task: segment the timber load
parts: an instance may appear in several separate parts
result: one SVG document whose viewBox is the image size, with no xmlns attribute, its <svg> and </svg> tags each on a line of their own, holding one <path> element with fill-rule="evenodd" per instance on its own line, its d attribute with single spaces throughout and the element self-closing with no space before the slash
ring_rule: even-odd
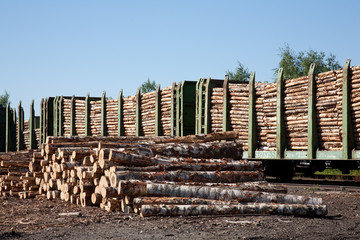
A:
<svg viewBox="0 0 360 240">
<path fill-rule="evenodd" d="M 325 72 L 316 74 L 316 66 L 312 64 L 308 75 L 294 79 L 283 79 L 283 71 L 279 72 L 276 82 L 272 83 L 255 82 L 255 74 L 252 74 L 249 82 L 230 81 L 228 77 L 223 80 L 201 78 L 198 82 L 187 81 L 160 89 L 159 85 L 154 92 L 142 93 L 139 89 L 135 95 L 124 97 L 121 90 L 117 99 L 107 99 L 105 92 L 102 97 L 68 97 L 60 96 L 41 100 L 41 117 L 35 119 L 33 103 L 31 107 L 32 114 L 30 120 L 24 120 L 22 105 L 19 104 L 18 117 L 14 116 L 15 112 L 8 106 L 6 115 L 12 116 L 7 127 L 10 136 L 6 143 L 7 150 L 11 151 L 40 148 L 48 136 L 108 136 L 112 137 L 121 136 L 185 136 L 189 134 L 203 134 L 236 131 L 238 135 L 237 141 L 242 143 L 243 158 L 254 159 L 255 155 L 268 159 L 280 158 L 313 159 L 329 160 L 354 159 L 360 154 L 355 151 L 360 149 L 360 125 L 358 119 L 360 115 L 360 66 L 351 66 L 348 59 L 343 69 Z"/>
<path fill-rule="evenodd" d="M 327 214 L 327 210 L 321 199 L 287 194 L 287 189 L 283 186 L 275 186 L 264 181 L 262 162 L 241 160 L 243 145 L 236 132 L 227 132 L 204 135 L 193 135 L 185 137 L 115 137 L 71 136 L 49 137 L 41 147 L 41 151 L 10 153 L 0 155 L 3 164 L 9 167 L 1 179 L 1 195 L 18 195 L 23 198 L 43 195 L 50 200 L 59 199 L 83 206 L 98 206 L 108 211 L 118 210 L 126 213 L 135 212 L 144 217 L 149 216 L 209 215 L 248 214 L 271 214 L 305 216 L 323 216 Z M 16 178 L 10 174 L 11 166 L 15 166 L 22 167 L 20 176 Z M 22 159 L 21 165 L 18 159 Z"/>
</svg>

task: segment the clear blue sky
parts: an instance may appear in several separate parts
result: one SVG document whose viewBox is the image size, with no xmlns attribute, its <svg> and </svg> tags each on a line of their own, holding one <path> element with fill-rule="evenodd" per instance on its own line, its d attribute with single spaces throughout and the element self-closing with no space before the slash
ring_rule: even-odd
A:
<svg viewBox="0 0 360 240">
<path fill-rule="evenodd" d="M 89 92 L 91 96 L 101 96 L 104 89 L 110 97 L 116 98 L 121 87 L 126 95 L 133 95 L 141 84 L 149 78 L 160 84 L 162 88 L 183 80 L 196 80 L 201 77 L 223 78 L 227 70 L 235 70 L 238 60 L 252 71 L 256 71 L 256 80 L 261 81 L 272 81 L 274 69 L 279 61 L 278 50 L 286 43 L 296 52 L 310 50 L 322 51 L 335 54 L 341 65 L 348 58 L 352 59 L 352 65 L 360 65 L 360 1 L 353 0 L 343 1 L 210 1 L 112 1 L 108 0 L 100 1 L 82 0 L 42 1 L 34 0 L 30 1 L 0 0 L 0 93 L 8 90 L 13 108 L 22 100 L 28 118 L 30 100 L 35 99 L 37 115 L 41 98 L 59 95 L 69 95 L 84 96 Z"/>
</svg>

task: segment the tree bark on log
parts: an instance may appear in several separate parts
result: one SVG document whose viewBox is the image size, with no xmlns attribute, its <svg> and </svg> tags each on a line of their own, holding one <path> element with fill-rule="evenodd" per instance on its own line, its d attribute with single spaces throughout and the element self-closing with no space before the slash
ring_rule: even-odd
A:
<svg viewBox="0 0 360 240">
<path fill-rule="evenodd" d="M 157 172 L 137 172 L 123 171 L 121 172 L 112 173 L 111 181 L 115 181 L 111 186 L 117 186 L 118 181 L 123 180 L 130 180 L 132 179 L 146 181 L 148 180 L 153 181 L 161 181 L 184 182 L 196 182 L 219 183 L 234 183 L 250 181 L 260 181 L 264 180 L 264 176 L 263 172 L 255 171 L 179 171 Z"/>
<path fill-rule="evenodd" d="M 140 214 L 142 217 L 153 216 L 188 216 L 211 215 L 245 214 L 261 214 L 284 215 L 290 215 L 306 217 L 315 217 L 313 216 L 321 217 L 327 215 L 327 207 L 324 205 L 302 205 L 296 204 L 292 205 L 284 204 L 278 204 L 270 203 L 266 204 L 250 203 L 252 204 L 216 205 L 142 205 L 140 210 Z"/>
<path fill-rule="evenodd" d="M 322 205 L 322 199 L 285 194 L 264 192 L 251 191 L 234 188 L 218 187 L 196 186 L 181 185 L 169 184 L 151 183 L 128 181 L 119 181 L 118 194 L 123 195 L 128 195 L 132 197 L 154 196 L 159 197 L 191 197 L 226 201 L 235 200 L 245 202 L 269 202 L 293 204 L 307 204 Z"/>
</svg>

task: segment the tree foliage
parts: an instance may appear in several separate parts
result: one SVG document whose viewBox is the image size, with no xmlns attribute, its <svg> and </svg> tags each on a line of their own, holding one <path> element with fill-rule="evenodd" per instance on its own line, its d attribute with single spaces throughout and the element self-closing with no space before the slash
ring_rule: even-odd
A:
<svg viewBox="0 0 360 240">
<path fill-rule="evenodd" d="M 249 81 L 250 75 L 249 69 L 244 66 L 244 65 L 239 62 L 238 61 L 238 65 L 235 72 L 227 71 L 226 74 L 229 75 L 229 79 L 232 80 L 241 81 L 245 82 Z"/>
<path fill-rule="evenodd" d="M 5 90 L 5 93 L 1 95 L 0 96 L 0 107 L 3 106 L 1 107 L 6 107 L 9 102 L 9 97 L 10 97 L 9 93 Z"/>
<path fill-rule="evenodd" d="M 311 63 L 315 63 L 316 65 L 315 70 L 315 74 L 328 71 L 335 70 L 341 68 L 341 67 L 336 58 L 331 52 L 328 57 L 323 51 L 318 52 L 313 50 L 311 50 L 304 52 L 302 51 L 298 53 L 294 52 L 287 43 L 284 47 L 279 49 L 280 53 L 279 54 L 280 58 L 279 67 L 274 69 L 274 76 L 276 76 L 279 68 L 283 68 L 284 76 L 285 79 L 292 79 L 307 75 L 310 67 Z"/>
<path fill-rule="evenodd" d="M 141 85 L 141 92 L 143 93 L 152 92 L 150 91 L 155 91 L 156 89 L 156 85 L 155 81 L 150 81 L 150 78 L 148 78 L 148 80 Z"/>
</svg>

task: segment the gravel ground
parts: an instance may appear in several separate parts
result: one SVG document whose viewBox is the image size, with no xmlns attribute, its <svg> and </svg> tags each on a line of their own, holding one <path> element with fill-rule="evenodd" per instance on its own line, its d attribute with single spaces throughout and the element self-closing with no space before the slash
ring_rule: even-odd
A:
<svg viewBox="0 0 360 240">
<path fill-rule="evenodd" d="M 306 218 L 286 216 L 252 215 L 185 217 L 156 217 L 142 218 L 135 214 L 125 214 L 117 212 L 109 213 L 97 207 L 90 207 L 82 208 L 60 200 L 50 201 L 42 197 L 32 199 L 22 200 L 12 197 L 0 199 L 0 239 L 104 239 L 184 239 L 188 238 L 195 239 L 360 239 L 360 188 L 356 188 L 320 186 L 293 186 L 289 185 L 288 189 L 290 194 L 318 197 L 322 197 L 328 208 L 328 215 L 324 218 Z"/>
</svg>

